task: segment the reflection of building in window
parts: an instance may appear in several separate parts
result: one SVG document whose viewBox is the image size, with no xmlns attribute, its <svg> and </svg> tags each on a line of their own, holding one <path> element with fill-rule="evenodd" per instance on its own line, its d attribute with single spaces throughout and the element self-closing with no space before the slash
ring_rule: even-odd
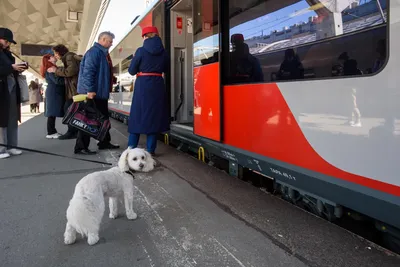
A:
<svg viewBox="0 0 400 267">
<path fill-rule="evenodd" d="M 265 35 L 266 29 L 262 29 L 255 33 L 250 31 L 250 38 L 246 38 L 246 43 L 249 45 L 251 54 L 273 51 L 316 41 L 319 39 L 324 39 L 323 35 L 318 37 L 317 33 L 323 31 L 321 24 L 321 19 L 317 15 L 309 17 L 307 22 L 303 21 L 289 26 L 282 27 L 282 30 L 271 30 L 269 35 Z M 343 34 L 354 32 L 384 23 L 378 6 L 374 0 L 360 5 L 354 3 L 341 12 L 343 29 Z M 381 0 L 381 4 L 385 16 L 387 15 L 386 6 L 386 1 Z M 279 22 L 274 24 L 280 24 Z"/>
</svg>

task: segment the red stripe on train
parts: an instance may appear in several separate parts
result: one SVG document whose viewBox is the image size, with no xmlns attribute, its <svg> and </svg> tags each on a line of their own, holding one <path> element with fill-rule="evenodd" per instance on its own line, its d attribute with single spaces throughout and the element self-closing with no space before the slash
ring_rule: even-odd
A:
<svg viewBox="0 0 400 267">
<path fill-rule="evenodd" d="M 246 85 L 224 86 L 224 110 L 223 114 L 224 136 L 224 143 L 245 150 L 272 158 L 341 179 L 355 183 L 400 197 L 400 187 L 343 171 L 324 160 L 312 147 L 308 142 L 297 123 L 277 85 L 275 84 L 253 84 L 251 85 Z"/>
<path fill-rule="evenodd" d="M 114 108 L 110 107 L 108 109 L 118 113 L 123 113 L 121 114 L 128 115 L 129 117 L 130 113 L 131 112 L 128 112 Z"/>
</svg>

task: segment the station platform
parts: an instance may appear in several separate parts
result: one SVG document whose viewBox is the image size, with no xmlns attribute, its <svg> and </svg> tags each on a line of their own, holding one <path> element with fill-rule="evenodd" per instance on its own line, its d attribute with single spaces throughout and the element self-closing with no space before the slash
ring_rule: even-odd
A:
<svg viewBox="0 0 400 267">
<path fill-rule="evenodd" d="M 74 245 L 67 246 L 62 243 L 66 220 L 65 213 L 76 184 L 86 174 L 103 169 L 109 166 L 65 158 L 26 152 L 19 156 L 0 161 L 0 266 L 36 267 L 77 266 L 97 267 L 108 266 L 221 266 L 239 267 L 286 266 L 333 266 L 400 266 L 400 257 L 345 230 L 285 202 L 221 171 L 205 164 L 160 142 L 158 149 L 160 166 L 150 173 L 138 175 L 135 184 L 134 207 L 139 219 L 128 221 L 120 209 L 121 216 L 113 221 L 105 214 L 100 232 L 101 241 L 95 246 L 87 245 L 86 240 L 78 239 Z M 20 126 L 19 146 L 73 157 L 74 140 L 46 140 L 46 118 L 41 114 L 29 114 L 29 106 L 23 106 L 23 122 Z M 121 149 L 113 151 L 102 151 L 92 156 L 75 156 L 116 164 L 120 153 L 127 144 L 126 125 L 112 120 L 112 142 L 121 145 Z M 57 130 L 62 133 L 67 129 L 61 123 L 61 119 L 57 119 Z M 91 148 L 96 150 L 96 142 L 92 139 Z"/>
</svg>

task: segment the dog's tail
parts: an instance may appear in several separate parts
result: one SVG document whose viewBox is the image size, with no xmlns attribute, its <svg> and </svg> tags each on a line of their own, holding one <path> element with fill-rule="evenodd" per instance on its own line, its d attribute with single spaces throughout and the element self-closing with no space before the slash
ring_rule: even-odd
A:
<svg viewBox="0 0 400 267">
<path fill-rule="evenodd" d="M 78 195 L 73 197 L 70 201 L 69 206 L 67 210 L 67 219 L 69 224 L 79 233 L 83 236 L 88 236 L 89 233 L 97 233 L 99 230 L 101 221 L 104 213 L 105 207 L 104 199 L 102 193 L 100 198 L 96 193 L 91 195 Z"/>
</svg>

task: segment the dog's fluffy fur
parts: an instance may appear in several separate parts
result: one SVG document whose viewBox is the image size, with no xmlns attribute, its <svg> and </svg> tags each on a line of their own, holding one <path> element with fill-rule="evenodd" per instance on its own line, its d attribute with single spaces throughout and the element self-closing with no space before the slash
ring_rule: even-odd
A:
<svg viewBox="0 0 400 267">
<path fill-rule="evenodd" d="M 155 161 L 148 152 L 142 149 L 137 148 L 133 149 L 128 149 L 123 152 L 120 158 L 117 166 L 105 171 L 94 172 L 84 177 L 78 182 L 66 213 L 67 221 L 64 237 L 65 244 L 73 244 L 76 240 L 76 234 L 78 233 L 87 238 L 88 245 L 95 245 L 99 240 L 99 232 L 100 226 L 105 209 L 105 197 L 109 197 L 109 208 L 110 210 L 109 217 L 113 219 L 117 218 L 118 212 L 117 205 L 120 198 L 124 200 L 126 215 L 128 219 L 133 220 L 137 218 L 137 214 L 133 211 L 133 193 L 134 189 L 133 178 L 131 174 L 127 173 L 129 171 L 148 172 L 154 169 Z"/>
</svg>

